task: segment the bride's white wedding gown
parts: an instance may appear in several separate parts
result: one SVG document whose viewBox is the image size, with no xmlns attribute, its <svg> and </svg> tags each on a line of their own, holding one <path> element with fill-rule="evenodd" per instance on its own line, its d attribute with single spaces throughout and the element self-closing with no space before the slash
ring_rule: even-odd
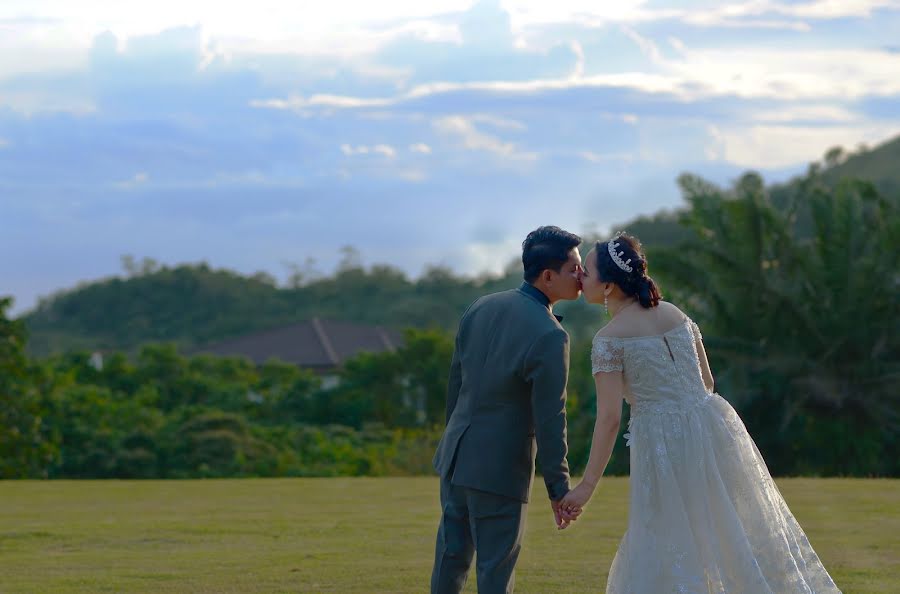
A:
<svg viewBox="0 0 900 594">
<path fill-rule="evenodd" d="M 623 371 L 631 415 L 627 437 L 630 447 L 630 504 L 628 529 L 621 542 L 609 574 L 607 592 L 616 594 L 711 593 L 746 594 L 827 593 L 839 592 L 776 487 L 756 447 L 732 406 L 717 394 L 708 392 L 703 384 L 696 344 L 701 338 L 699 328 L 688 318 L 681 325 L 663 335 L 628 338 L 595 337 L 592 350 L 592 371 Z"/>
</svg>

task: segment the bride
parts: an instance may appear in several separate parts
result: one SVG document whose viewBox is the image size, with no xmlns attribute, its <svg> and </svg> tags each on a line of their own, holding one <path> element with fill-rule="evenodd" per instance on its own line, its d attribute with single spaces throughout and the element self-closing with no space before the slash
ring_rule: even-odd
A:
<svg viewBox="0 0 900 594">
<path fill-rule="evenodd" d="M 630 503 L 628 528 L 609 572 L 608 594 L 711 593 L 832 593 L 839 592 L 777 489 L 760 454 L 734 409 L 716 392 L 698 326 L 675 306 L 662 300 L 654 282 L 647 274 L 647 261 L 636 238 L 620 233 L 607 243 L 599 242 L 586 257 L 582 282 L 586 301 L 605 304 L 612 320 L 594 336 L 591 358 L 597 393 L 597 415 L 589 459 L 582 482 L 561 501 L 561 508 L 577 515 L 594 492 L 609 459 L 620 423 L 622 396 L 629 402 L 631 413 L 626 440 L 630 448 Z"/>
</svg>

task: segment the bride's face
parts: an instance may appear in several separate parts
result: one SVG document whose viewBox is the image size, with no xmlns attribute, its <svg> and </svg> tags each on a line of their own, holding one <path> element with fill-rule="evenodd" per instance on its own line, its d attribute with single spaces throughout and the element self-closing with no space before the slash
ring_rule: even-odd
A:
<svg viewBox="0 0 900 594">
<path fill-rule="evenodd" d="M 592 249 L 586 256 L 581 279 L 582 289 L 582 293 L 585 299 L 589 303 L 602 303 L 604 299 L 603 290 L 603 284 L 598 277 L 596 262 L 596 250 Z"/>
</svg>

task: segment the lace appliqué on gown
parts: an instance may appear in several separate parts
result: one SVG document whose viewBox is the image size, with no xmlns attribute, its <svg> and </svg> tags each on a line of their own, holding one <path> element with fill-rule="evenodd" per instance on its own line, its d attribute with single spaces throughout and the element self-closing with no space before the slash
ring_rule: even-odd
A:
<svg viewBox="0 0 900 594">
<path fill-rule="evenodd" d="M 591 354 L 592 369 L 592 373 L 619 371 L 623 371 L 623 357 L 624 349 L 622 339 L 596 336 L 593 342 Z"/>
</svg>

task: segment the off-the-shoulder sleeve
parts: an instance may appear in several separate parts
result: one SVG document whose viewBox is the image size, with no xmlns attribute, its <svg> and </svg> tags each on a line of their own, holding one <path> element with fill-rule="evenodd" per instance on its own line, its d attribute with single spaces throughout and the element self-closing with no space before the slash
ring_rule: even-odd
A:
<svg viewBox="0 0 900 594">
<path fill-rule="evenodd" d="M 620 338 L 596 336 L 593 341 L 591 354 L 592 370 L 593 375 L 599 372 L 623 371 L 624 346 L 623 342 Z"/>
<path fill-rule="evenodd" d="M 699 326 L 692 320 L 690 320 L 690 325 L 693 336 L 696 341 L 702 341 L 702 335 Z"/>
</svg>

